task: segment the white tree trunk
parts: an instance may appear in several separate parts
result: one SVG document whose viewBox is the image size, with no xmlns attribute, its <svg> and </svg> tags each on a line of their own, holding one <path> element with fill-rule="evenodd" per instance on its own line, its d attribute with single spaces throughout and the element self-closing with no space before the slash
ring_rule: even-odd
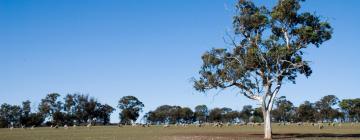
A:
<svg viewBox="0 0 360 140">
<path fill-rule="evenodd" d="M 272 134 L 271 121 L 271 117 L 270 110 L 266 110 L 263 112 L 264 124 L 264 139 L 272 139 Z"/>
</svg>

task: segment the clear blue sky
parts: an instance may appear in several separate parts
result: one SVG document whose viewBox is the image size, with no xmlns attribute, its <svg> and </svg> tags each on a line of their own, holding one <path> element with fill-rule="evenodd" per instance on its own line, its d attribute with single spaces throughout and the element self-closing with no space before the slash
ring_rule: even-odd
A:
<svg viewBox="0 0 360 140">
<path fill-rule="evenodd" d="M 23 100 L 32 100 L 34 108 L 47 93 L 56 92 L 62 95 L 69 93 L 80 92 L 96 97 L 100 102 L 109 104 L 115 107 L 119 98 L 126 95 L 134 95 L 145 103 L 144 113 L 164 104 L 187 106 L 192 108 L 199 104 L 205 104 L 211 107 L 230 107 L 234 109 L 241 109 L 244 104 L 256 105 L 256 103 L 236 93 L 235 88 L 218 93 L 213 91 L 205 95 L 193 90 L 190 78 L 196 76 L 201 64 L 200 56 L 207 50 L 213 47 L 225 47 L 222 39 L 225 35 L 226 31 L 231 29 L 234 0 L 195 0 L 100 0 L 0 0 L 0 103 L 20 104 Z M 308 0 L 304 5 L 304 10 L 313 11 L 327 19 L 334 28 L 333 39 L 323 45 L 318 49 L 307 49 L 307 58 L 312 61 L 313 75 L 307 79 L 303 77 L 299 78 L 296 85 L 288 83 L 281 91 L 280 95 L 285 95 L 297 105 L 306 100 L 315 101 L 326 94 L 334 94 L 340 98 L 354 98 L 359 97 L 360 69 L 359 40 L 360 26 L 360 1 L 355 0 L 341 1 L 315 0 Z M 265 2 L 257 0 L 256 3 L 271 6 L 275 0 Z M 117 122 L 117 111 L 111 117 L 112 122 Z"/>
</svg>

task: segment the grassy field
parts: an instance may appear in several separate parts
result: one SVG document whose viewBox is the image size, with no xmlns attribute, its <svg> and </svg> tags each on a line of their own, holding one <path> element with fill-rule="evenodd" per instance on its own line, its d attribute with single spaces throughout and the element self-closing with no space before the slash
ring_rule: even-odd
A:
<svg viewBox="0 0 360 140">
<path fill-rule="evenodd" d="M 81 127 L 73 128 L 71 127 L 67 130 L 63 128 L 56 129 L 52 128 L 36 128 L 32 130 L 30 129 L 0 129 L 0 140 L 241 140 L 246 139 L 253 140 L 262 139 L 263 128 L 260 126 L 231 126 L 219 128 L 215 128 L 210 126 L 198 128 L 194 126 L 180 127 L 171 126 L 168 128 L 164 128 L 161 126 L 153 126 L 145 128 L 141 127 L 131 127 L 100 126 L 91 128 Z M 274 138 L 281 139 L 360 139 L 360 125 L 354 126 L 350 126 L 350 124 L 346 124 L 341 127 L 332 127 L 328 126 L 321 130 L 316 127 L 310 126 L 279 126 L 275 125 L 273 126 Z"/>
</svg>

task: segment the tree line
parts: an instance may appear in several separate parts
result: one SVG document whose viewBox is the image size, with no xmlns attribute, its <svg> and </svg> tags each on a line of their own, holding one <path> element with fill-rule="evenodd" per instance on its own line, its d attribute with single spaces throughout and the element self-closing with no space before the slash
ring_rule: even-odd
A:
<svg viewBox="0 0 360 140">
<path fill-rule="evenodd" d="M 11 126 L 16 127 L 25 126 L 58 125 L 79 125 L 90 122 L 88 120 L 94 119 L 95 123 L 108 124 L 110 121 L 110 115 L 115 109 L 107 104 L 102 104 L 93 97 L 83 94 L 68 94 L 61 100 L 60 94 L 56 93 L 49 93 L 46 97 L 42 99 L 36 110 L 36 112 L 32 111 L 31 104 L 29 100 L 23 102 L 22 106 L 16 105 L 12 105 L 5 103 L 1 105 L 0 110 L 0 127 L 7 127 Z"/>
<path fill-rule="evenodd" d="M 63 98 L 57 93 L 51 93 L 46 95 L 40 102 L 37 108 L 33 109 L 31 107 L 31 102 L 28 100 L 22 102 L 22 105 L 12 105 L 5 103 L 2 104 L 0 108 L 0 127 L 19 127 L 42 126 L 51 126 L 76 125 L 86 125 L 90 124 L 95 125 L 106 125 L 110 124 L 110 116 L 115 110 L 115 108 L 107 104 L 103 104 L 93 97 L 91 97 L 88 95 L 76 93 L 77 94 L 68 94 Z M 122 111 L 119 115 L 121 119 L 121 123 L 129 124 L 138 118 L 139 114 L 144 106 L 136 97 L 130 96 L 125 96 L 119 100 L 119 104 L 117 107 Z M 127 108 L 131 108 L 131 110 Z"/>
<path fill-rule="evenodd" d="M 29 100 L 25 101 L 20 105 L 11 105 L 4 102 L 0 108 L 0 127 L 19 127 L 61 125 L 86 125 L 90 123 L 94 125 L 110 125 L 110 116 L 116 109 L 108 104 L 103 104 L 93 97 L 83 94 L 68 94 L 63 98 L 57 93 L 50 93 L 43 98 L 36 109 L 31 109 L 31 103 Z M 275 107 L 272 112 L 272 121 L 276 122 L 351 122 L 360 121 L 360 98 L 339 100 L 335 95 L 328 95 L 313 103 L 308 100 L 296 107 L 291 101 L 287 100 L 285 96 L 278 97 L 275 102 Z M 153 124 L 173 124 L 212 123 L 216 122 L 227 123 L 259 123 L 264 122 L 261 107 L 255 108 L 250 105 L 246 105 L 239 111 L 227 107 L 210 109 L 205 105 L 199 105 L 192 109 L 188 107 L 165 105 L 161 105 L 154 110 L 146 113 L 142 119 L 142 123 Z M 126 125 L 134 124 L 139 117 L 145 105 L 140 100 L 133 96 L 125 96 L 119 99 L 117 107 L 120 111 L 119 116 L 119 123 Z"/>
<path fill-rule="evenodd" d="M 349 122 L 360 121 L 360 98 L 354 99 L 345 99 L 341 101 L 334 95 L 328 95 L 321 98 L 320 100 L 313 103 L 306 101 L 298 106 L 296 107 L 291 101 L 287 100 L 285 96 L 282 96 L 276 99 L 274 109 L 271 113 L 273 122 Z M 147 123 L 154 124 L 167 124 L 190 123 L 213 123 L 217 122 L 226 123 L 247 123 L 251 122 L 256 123 L 263 123 L 263 118 L 262 110 L 260 107 L 254 108 L 250 105 L 246 105 L 239 111 L 227 107 L 210 109 L 205 105 L 199 105 L 195 107 L 194 111 L 186 107 L 183 108 L 178 106 L 163 105 L 152 111 L 148 112 L 145 116 Z M 341 108 L 334 108 L 338 106 Z"/>
</svg>

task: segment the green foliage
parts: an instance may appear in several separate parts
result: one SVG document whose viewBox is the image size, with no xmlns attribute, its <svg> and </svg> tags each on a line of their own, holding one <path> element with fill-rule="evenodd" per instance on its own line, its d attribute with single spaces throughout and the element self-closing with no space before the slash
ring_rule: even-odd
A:
<svg viewBox="0 0 360 140">
<path fill-rule="evenodd" d="M 212 122 L 221 122 L 223 117 L 222 118 L 223 110 L 220 108 L 215 108 L 211 110 L 210 109 L 209 116 L 209 121 Z"/>
<path fill-rule="evenodd" d="M 270 10 L 263 6 L 256 6 L 251 0 L 239 0 L 236 6 L 236 13 L 233 18 L 233 30 L 234 36 L 230 38 L 230 43 L 232 47 L 228 49 L 216 48 L 204 53 L 202 57 L 203 64 L 199 72 L 200 76 L 198 79 L 194 79 L 194 88 L 198 91 L 203 92 L 213 89 L 225 89 L 231 87 L 238 87 L 240 93 L 250 99 L 261 102 L 261 107 L 265 122 L 265 139 L 270 139 L 272 131 L 271 128 L 271 112 L 275 98 L 279 92 L 283 83 L 288 81 L 295 84 L 297 76 L 301 74 L 307 77 L 311 75 L 312 71 L 308 63 L 303 56 L 305 49 L 311 46 L 319 47 L 323 43 L 331 38 L 332 33 L 332 29 L 329 23 L 321 19 L 317 16 L 308 12 L 300 12 L 302 0 L 279 0 L 277 4 Z"/>
<path fill-rule="evenodd" d="M 209 114 L 208 107 L 205 105 L 199 105 L 195 107 L 195 111 L 194 114 L 195 112 L 194 116 L 195 114 L 195 119 L 200 123 L 206 122 Z"/>
<path fill-rule="evenodd" d="M 186 107 L 174 106 L 167 105 L 163 105 L 161 106 L 160 106 L 153 111 L 148 112 L 144 117 L 146 119 L 147 123 L 156 124 L 174 124 L 185 123 L 187 124 L 192 122 L 195 120 L 194 117 L 194 113 L 190 108 Z"/>
<path fill-rule="evenodd" d="M 31 102 L 29 100 L 25 100 L 27 101 L 22 102 L 21 114 L 20 119 L 20 124 L 24 126 L 40 126 L 43 122 L 45 119 L 42 114 L 38 113 L 32 113 L 31 110 Z"/>
<path fill-rule="evenodd" d="M 144 104 L 135 97 L 133 96 L 125 96 L 121 98 L 118 103 L 118 107 L 121 111 L 119 115 L 121 121 L 119 121 L 123 124 L 129 124 L 133 123 L 130 121 L 136 121 L 139 116 L 139 114 L 144 106 Z"/>
<path fill-rule="evenodd" d="M 53 119 L 52 116 L 55 112 L 60 112 L 62 108 L 62 102 L 58 100 L 58 97 L 60 97 L 60 94 L 56 93 L 50 93 L 52 94 L 48 94 L 44 99 L 42 99 L 40 104 L 38 108 L 39 112 L 45 117 L 51 117 L 49 118 Z"/>
<path fill-rule="evenodd" d="M 283 96 L 276 99 L 275 104 L 275 108 L 272 112 L 274 122 L 310 122 L 325 121 L 329 122 L 334 121 L 347 121 L 354 122 L 359 121 L 360 99 L 345 99 L 340 102 L 341 111 L 333 107 L 338 104 L 338 99 L 333 95 L 328 95 L 313 103 L 306 101 L 298 107 L 294 107 L 292 103 Z M 206 105 L 197 105 L 194 112 L 188 107 L 173 106 L 167 105 L 163 105 L 156 108 L 156 109 L 145 114 L 144 118 L 147 123 L 154 124 L 175 124 L 184 123 L 189 124 L 198 122 L 198 123 L 221 122 L 223 123 L 254 122 L 262 123 L 263 119 L 262 108 L 254 108 L 249 105 L 244 106 L 240 112 L 226 107 L 220 108 L 208 109 Z M 97 118 L 97 121 L 92 124 L 101 123 L 105 125 L 110 123 L 110 115 L 115 109 L 109 105 L 100 103 L 87 95 L 79 94 L 71 94 L 72 98 L 74 103 L 70 106 L 71 110 L 69 112 L 65 104 L 60 111 L 52 113 L 53 121 L 45 123 L 48 125 L 72 125 L 76 123 L 80 125 L 86 123 L 88 119 Z M 14 127 L 27 126 L 25 127 L 46 125 L 44 123 L 45 118 L 41 112 L 31 112 L 30 101 L 24 101 L 21 107 L 16 105 L 4 104 L 0 105 L 0 127 L 10 127 L 12 122 Z M 66 98 L 63 99 L 66 103 Z"/>
<path fill-rule="evenodd" d="M 264 122 L 262 108 L 258 107 L 259 108 L 255 108 L 253 111 L 252 117 L 250 119 L 251 122 L 255 122 L 259 123 Z"/>
<path fill-rule="evenodd" d="M 12 123 L 14 126 L 18 126 L 21 124 L 19 124 L 21 116 L 22 110 L 21 112 L 21 107 L 16 105 L 12 105 L 4 103 L 4 104 L 1 105 L 0 110 L 0 121 L 2 126 L 6 126 L 7 127 L 11 125 Z"/>
<path fill-rule="evenodd" d="M 246 123 L 250 122 L 250 118 L 251 118 L 253 114 L 251 113 L 253 113 L 253 109 L 251 105 L 246 105 L 244 106 L 243 107 L 243 108 L 239 115 L 240 115 L 241 120 Z"/>
<path fill-rule="evenodd" d="M 47 95 L 42 101 L 39 106 L 39 114 L 41 114 L 45 117 L 49 117 L 51 120 L 47 124 L 59 125 L 63 125 L 68 124 L 66 125 L 81 124 L 88 123 L 88 120 L 92 120 L 96 117 L 97 122 L 93 122 L 96 123 L 109 124 L 110 119 L 110 115 L 115 109 L 108 105 L 99 103 L 96 99 L 87 95 L 81 94 L 75 93 L 77 94 L 67 94 L 64 99 L 65 104 L 59 99 L 60 95 L 56 93 L 52 93 Z"/>
<path fill-rule="evenodd" d="M 0 117 L 0 128 L 4 128 L 8 127 L 9 123 L 7 119 L 6 121 L 6 118 L 2 117 Z"/>
<path fill-rule="evenodd" d="M 194 113 L 191 109 L 187 107 L 184 107 L 180 109 L 180 115 L 179 115 L 181 122 L 188 124 L 193 122 L 194 117 Z"/>
<path fill-rule="evenodd" d="M 287 100 L 285 96 L 280 96 L 275 102 L 275 106 L 276 108 L 272 111 L 272 115 L 275 120 L 279 122 L 289 122 L 293 121 L 294 116 L 293 116 L 295 113 L 295 108 L 292 102 L 288 100 Z"/>
<path fill-rule="evenodd" d="M 338 104 L 339 103 L 339 99 L 334 95 L 329 95 L 322 97 L 320 100 L 315 103 L 315 107 L 318 111 L 319 112 L 319 116 L 318 116 L 321 120 L 322 121 L 332 121 L 338 115 L 338 111 L 332 108 L 333 106 Z"/>
<path fill-rule="evenodd" d="M 22 121 L 22 125 L 27 126 L 41 126 L 45 119 L 41 114 L 37 113 L 30 113 L 28 117 L 24 118 L 23 123 Z"/>
<path fill-rule="evenodd" d="M 171 114 L 175 114 L 170 112 L 175 110 L 171 108 L 175 108 L 175 105 L 174 107 L 169 105 L 163 105 L 158 107 L 153 111 L 151 111 L 146 114 L 145 117 L 148 123 L 156 124 L 163 123 L 176 123 L 175 121 L 170 118 L 172 118 Z"/>
<path fill-rule="evenodd" d="M 23 116 L 27 117 L 27 115 L 28 117 L 31 111 L 31 102 L 28 100 L 27 100 L 23 102 L 22 105 Z"/>
<path fill-rule="evenodd" d="M 110 115 L 114 110 L 115 112 L 115 109 L 109 105 L 107 104 L 103 104 L 105 105 L 100 105 L 97 110 L 98 117 L 103 120 L 102 123 L 103 121 L 103 125 L 109 124 L 110 122 Z"/>
<path fill-rule="evenodd" d="M 345 99 L 341 101 L 339 105 L 344 112 L 348 117 L 350 120 L 351 121 L 360 121 L 360 98 L 355 98 L 357 99 Z"/>
<path fill-rule="evenodd" d="M 319 16 L 306 12 L 302 13 L 300 12 L 302 0 L 281 0 L 270 10 L 263 6 L 259 7 L 252 2 L 247 0 L 239 0 L 236 6 L 236 14 L 233 19 L 233 24 L 235 39 L 231 39 L 232 49 L 215 48 L 206 52 L 202 56 L 203 64 L 199 73 L 200 77 L 194 80 L 194 88 L 199 91 L 204 92 L 211 89 L 223 89 L 234 86 L 239 88 L 244 95 L 252 99 L 257 99 L 261 94 L 270 95 L 280 87 L 284 81 L 289 81 L 294 83 L 298 74 L 302 74 L 306 76 L 310 76 L 312 71 L 308 63 L 303 56 L 303 51 L 310 46 L 314 46 L 318 47 L 323 43 L 331 38 L 332 30 L 330 24 L 322 20 Z"/>
<path fill-rule="evenodd" d="M 215 108 L 211 110 L 210 109 L 209 116 L 209 121 L 212 122 L 216 122 L 229 123 L 233 123 L 238 121 L 240 116 L 240 113 L 237 111 L 235 111 L 230 108 L 223 107 L 225 108 Z"/>
<path fill-rule="evenodd" d="M 316 122 L 316 121 L 317 109 L 316 111 L 315 106 L 314 104 L 309 102 L 310 101 L 306 101 L 298 107 L 297 112 L 298 121 L 305 122 Z"/>
<path fill-rule="evenodd" d="M 75 97 L 73 97 L 77 95 L 67 94 L 65 98 L 64 99 L 65 103 L 64 104 L 64 111 L 68 112 L 69 115 L 71 112 L 75 112 L 75 108 L 74 108 L 76 103 L 75 102 Z"/>
<path fill-rule="evenodd" d="M 224 112 L 223 116 L 223 120 L 221 121 L 228 123 L 233 123 L 238 122 L 240 118 L 239 119 L 240 113 L 240 112 L 230 109 L 229 111 Z"/>
</svg>

